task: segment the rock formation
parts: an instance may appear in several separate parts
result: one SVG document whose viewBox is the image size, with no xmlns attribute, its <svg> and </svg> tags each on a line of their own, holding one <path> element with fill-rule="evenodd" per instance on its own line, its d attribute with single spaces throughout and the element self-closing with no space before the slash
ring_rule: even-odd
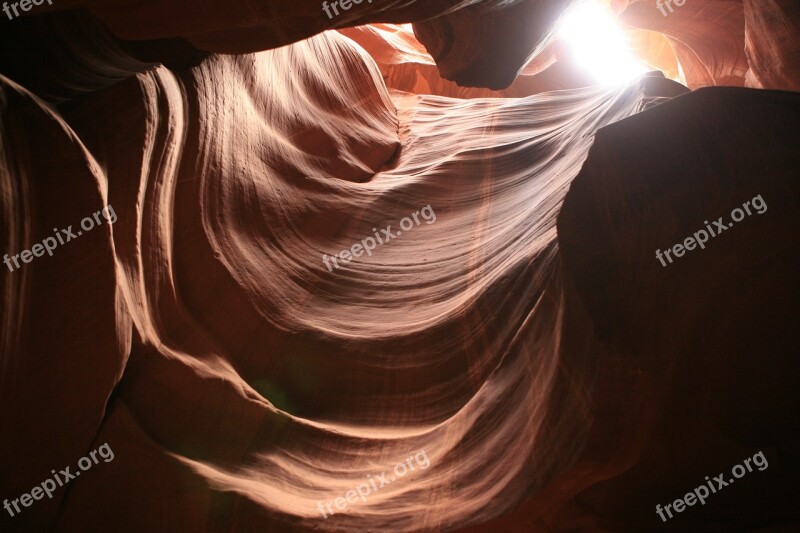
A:
<svg viewBox="0 0 800 533">
<path fill-rule="evenodd" d="M 797 526 L 798 380 L 798 188 L 800 104 L 800 12 L 791 0 L 690 0 L 665 18 L 647 1 L 610 1 L 651 66 L 657 71 L 621 86 L 599 86 L 563 57 L 554 26 L 571 1 L 388 0 L 362 3 L 329 20 L 316 1 L 191 3 L 58 0 L 0 25 L 0 253 L 23 258 L 19 268 L 3 267 L 0 342 L 0 499 L 9 499 L 12 511 L 0 510 L 2 531 L 559 531 L 722 530 Z M 664 523 L 654 510 L 761 450 L 769 464 Z M 654 256 L 757 195 L 769 206 L 665 267 Z M 38 500 L 32 489 L 69 465 L 79 476 Z M 20 253 L 68 230 L 75 236 L 29 261 Z M 107 443 L 114 459 L 74 466 Z M 86 216 L 113 209 L 114 217 L 85 228 Z"/>
</svg>

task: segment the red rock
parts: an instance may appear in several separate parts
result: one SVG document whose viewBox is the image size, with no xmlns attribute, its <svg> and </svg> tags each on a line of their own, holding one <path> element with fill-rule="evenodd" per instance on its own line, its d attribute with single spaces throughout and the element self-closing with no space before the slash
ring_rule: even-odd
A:
<svg viewBox="0 0 800 533">
<path fill-rule="evenodd" d="M 762 449 L 770 468 L 754 473 L 666 526 L 699 530 L 777 527 L 797 520 L 797 315 L 797 93 L 719 87 L 694 91 L 656 74 L 620 87 L 593 86 L 569 65 L 549 36 L 563 2 L 374 2 L 328 22 L 316 2 L 201 4 L 60 1 L 54 13 L 0 22 L 0 249 L 13 255 L 100 208 L 113 205 L 118 219 L 0 278 L 3 326 L 0 330 L 0 499 L 13 499 L 106 442 L 116 455 L 13 518 L 0 508 L 0 530 L 81 531 L 451 531 L 652 530 L 661 526 L 655 509 Z M 664 21 L 655 19 L 642 2 L 614 2 L 624 21 L 668 36 L 690 87 L 730 84 L 796 89 L 796 10 L 786 2 L 689 2 Z M 663 268 L 653 255 L 759 193 L 770 209 L 723 234 L 704 250 Z M 437 219 L 418 221 L 400 236 L 328 269 L 323 261 L 428 207 Z M 319 508 L 385 471 L 395 480 L 326 519 Z M 422 451 L 430 465 L 402 476 L 390 470 Z"/>
</svg>

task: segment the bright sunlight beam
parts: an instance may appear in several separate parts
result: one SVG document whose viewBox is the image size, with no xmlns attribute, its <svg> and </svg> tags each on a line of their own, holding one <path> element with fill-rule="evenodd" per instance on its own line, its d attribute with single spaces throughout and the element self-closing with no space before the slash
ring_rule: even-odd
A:
<svg viewBox="0 0 800 533">
<path fill-rule="evenodd" d="M 643 63 L 636 59 L 630 49 L 627 37 L 612 11 L 595 0 L 590 0 L 576 6 L 565 15 L 557 32 L 557 37 L 568 45 L 573 60 L 580 66 L 592 74 L 601 84 L 622 84 L 648 71 Z"/>
</svg>

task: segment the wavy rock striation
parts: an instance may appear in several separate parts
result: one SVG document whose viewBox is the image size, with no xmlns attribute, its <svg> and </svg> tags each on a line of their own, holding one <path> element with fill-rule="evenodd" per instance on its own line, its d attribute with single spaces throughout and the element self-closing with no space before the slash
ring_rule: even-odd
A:
<svg viewBox="0 0 800 533">
<path fill-rule="evenodd" d="M 79 3 L 94 13 L 60 13 L 17 21 L 32 49 L 27 62 L 9 52 L 0 53 L 0 249 L 12 255 L 101 208 L 113 206 L 117 219 L 0 278 L 3 326 L 0 330 L 0 418 L 1 496 L 15 496 L 107 441 L 116 455 L 13 519 L 0 512 L 3 529 L 246 531 L 642 530 L 660 527 L 652 507 L 694 487 L 699 472 L 723 471 L 760 447 L 770 459 L 770 470 L 676 526 L 699 529 L 788 525 L 796 520 L 797 367 L 793 356 L 797 253 L 797 94 L 742 89 L 689 90 L 660 76 L 648 76 L 621 88 L 586 87 L 560 70 L 547 43 L 559 7 L 549 2 L 387 2 L 329 24 L 344 27 L 366 19 L 415 23 L 416 42 L 407 29 L 388 25 L 315 34 L 329 23 L 310 22 L 318 2 L 194 7 L 162 3 Z M 791 87 L 797 74 L 790 40 L 754 38 L 791 9 L 775 1 L 759 8 L 721 1 L 699 11 L 685 35 L 663 33 L 684 43 L 677 54 L 692 85 L 745 82 Z M 704 219 L 762 193 L 770 211 L 666 270 L 652 253 L 687 235 Z M 383 472 L 391 481 L 325 519 L 322 507 Z M 538 49 L 544 52 L 503 92 L 459 88 L 456 83 L 501 89 Z M 403 476 L 392 468 L 423 451 L 429 464 Z M 713 43 L 700 36 L 708 18 L 719 31 Z M 368 255 L 353 246 L 380 239 Z M 623 15 L 637 21 L 636 2 Z M 786 59 L 767 68 L 770 53 Z M 169 39 L 131 43 L 118 39 Z"/>
</svg>

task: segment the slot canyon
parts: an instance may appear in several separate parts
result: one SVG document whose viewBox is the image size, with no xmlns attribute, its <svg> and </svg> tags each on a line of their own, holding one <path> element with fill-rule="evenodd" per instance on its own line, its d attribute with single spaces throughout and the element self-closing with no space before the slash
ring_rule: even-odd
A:
<svg viewBox="0 0 800 533">
<path fill-rule="evenodd" d="M 0 531 L 131 532 L 426 532 L 799 531 L 800 525 L 800 2 L 795 0 L 88 0 L 5 1 L 0 12 L 0 440 Z"/>
</svg>

